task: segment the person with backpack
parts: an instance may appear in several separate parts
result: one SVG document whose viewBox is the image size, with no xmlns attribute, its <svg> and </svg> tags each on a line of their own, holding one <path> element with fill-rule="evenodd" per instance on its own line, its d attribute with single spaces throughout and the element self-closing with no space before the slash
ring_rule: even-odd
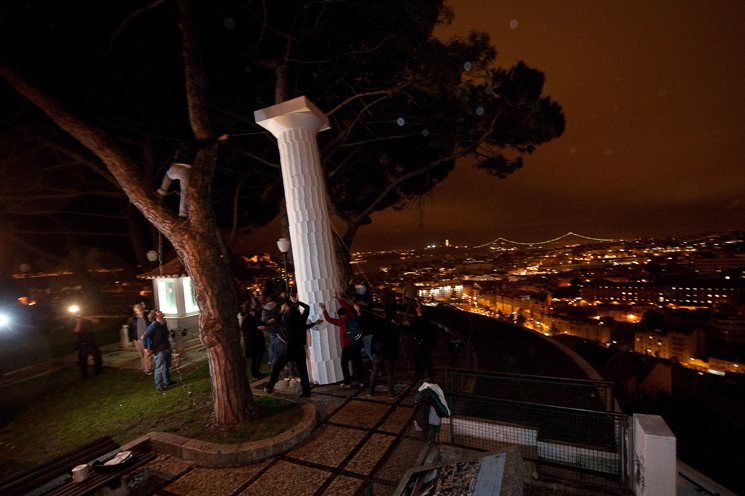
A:
<svg viewBox="0 0 745 496">
<path fill-rule="evenodd" d="M 362 334 L 361 329 L 353 310 L 348 305 L 345 301 L 337 297 L 337 300 L 342 307 L 337 310 L 338 318 L 332 318 L 328 313 L 324 304 L 319 303 L 326 321 L 340 328 L 340 343 L 342 350 L 341 356 L 343 379 L 343 383 L 340 387 L 349 388 L 351 384 L 351 374 L 349 368 L 350 360 L 354 366 L 358 381 L 360 385 L 364 384 L 364 372 L 361 355 Z"/>
</svg>

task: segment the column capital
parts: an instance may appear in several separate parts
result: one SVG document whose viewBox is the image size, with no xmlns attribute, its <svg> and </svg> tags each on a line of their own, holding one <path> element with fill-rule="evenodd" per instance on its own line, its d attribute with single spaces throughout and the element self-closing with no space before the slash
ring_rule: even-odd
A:
<svg viewBox="0 0 745 496">
<path fill-rule="evenodd" d="M 316 133 L 330 128 L 328 117 L 309 100 L 304 96 L 302 96 L 270 107 L 258 110 L 254 112 L 255 121 L 261 126 L 271 132 L 275 137 L 279 137 L 281 134 L 290 129 L 304 129 L 313 133 Z"/>
</svg>

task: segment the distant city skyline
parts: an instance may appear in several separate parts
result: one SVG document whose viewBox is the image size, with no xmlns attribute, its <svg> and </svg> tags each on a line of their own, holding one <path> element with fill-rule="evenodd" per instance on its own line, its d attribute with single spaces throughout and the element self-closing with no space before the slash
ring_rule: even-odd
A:
<svg viewBox="0 0 745 496">
<path fill-rule="evenodd" d="M 745 49 L 740 28 L 745 22 L 745 2 L 730 1 L 682 3 L 666 0 L 651 2 L 636 0 L 593 2 L 450 0 L 456 18 L 451 26 L 437 29 L 437 37 L 465 36 L 472 29 L 489 32 L 498 51 L 497 64 L 506 68 L 521 60 L 546 74 L 545 93 L 562 105 L 567 119 L 566 133 L 526 157 L 524 168 L 500 181 L 459 162 L 450 176 L 416 206 L 373 214 L 372 224 L 360 228 L 351 251 L 391 248 L 419 248 L 448 239 L 452 245 L 478 245 L 500 236 L 524 242 L 540 241 L 571 231 L 602 238 L 664 237 L 745 228 L 745 177 L 740 142 L 745 131 L 745 63 Z M 257 233 L 271 238 L 279 223 Z"/>
</svg>

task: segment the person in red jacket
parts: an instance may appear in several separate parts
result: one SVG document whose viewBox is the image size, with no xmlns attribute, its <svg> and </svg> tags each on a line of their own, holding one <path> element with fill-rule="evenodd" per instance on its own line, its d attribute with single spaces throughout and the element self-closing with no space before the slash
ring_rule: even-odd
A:
<svg viewBox="0 0 745 496">
<path fill-rule="evenodd" d="M 342 364 L 343 382 L 342 387 L 348 388 L 351 384 L 351 374 L 349 368 L 349 362 L 352 361 L 360 385 L 364 385 L 364 370 L 362 366 L 361 349 L 361 340 L 351 340 L 348 333 L 347 322 L 355 318 L 354 311 L 341 299 L 337 298 L 341 306 L 337 313 L 339 318 L 332 318 L 328 313 L 324 304 L 319 302 L 319 307 L 322 309 L 325 320 L 330 323 L 340 328 L 340 344 L 342 348 L 341 360 Z"/>
</svg>

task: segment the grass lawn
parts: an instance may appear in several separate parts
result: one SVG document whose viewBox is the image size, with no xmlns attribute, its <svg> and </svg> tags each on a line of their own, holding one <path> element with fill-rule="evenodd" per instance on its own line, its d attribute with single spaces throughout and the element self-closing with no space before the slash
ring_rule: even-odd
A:
<svg viewBox="0 0 745 496">
<path fill-rule="evenodd" d="M 226 427 L 214 426 L 211 388 L 207 365 L 186 372 L 175 372 L 171 379 L 181 381 L 163 394 L 156 393 L 152 376 L 146 376 L 140 371 L 105 369 L 103 374 L 82 380 L 76 367 L 0 388 L 0 478 L 4 477 L 105 435 L 112 437 L 121 445 L 152 431 L 170 432 L 188 437 L 219 443 L 240 443 L 271 437 L 292 427 L 302 418 L 302 409 L 294 403 L 276 398 L 255 398 L 259 411 L 259 419 L 241 425 Z"/>
</svg>

